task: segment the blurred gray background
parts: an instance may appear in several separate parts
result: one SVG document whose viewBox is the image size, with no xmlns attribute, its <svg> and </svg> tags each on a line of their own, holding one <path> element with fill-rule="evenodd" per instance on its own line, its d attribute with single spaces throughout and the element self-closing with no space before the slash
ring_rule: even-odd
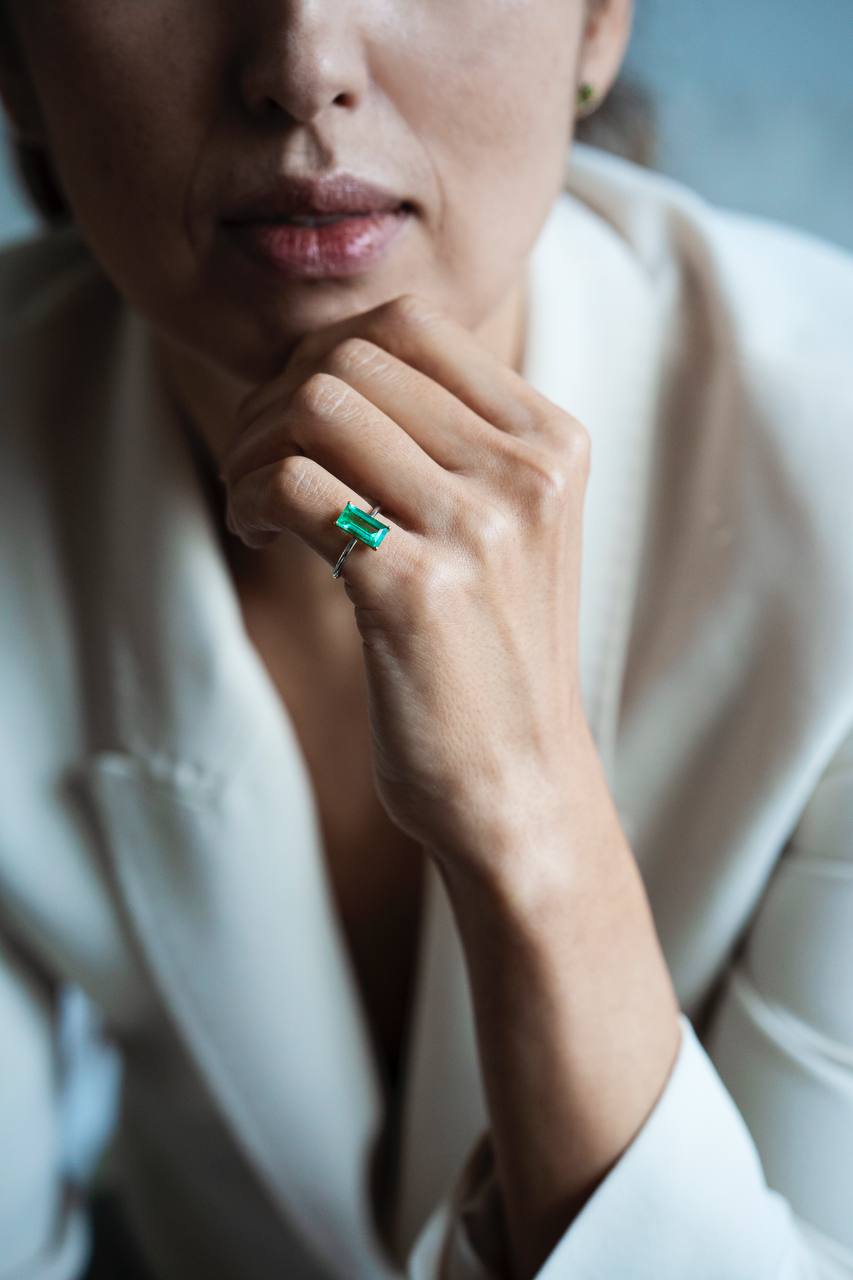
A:
<svg viewBox="0 0 853 1280">
<path fill-rule="evenodd" d="M 657 123 L 658 142 L 654 165 L 722 204 L 794 224 L 853 250 L 853 0 L 662 0 L 636 0 L 636 19 L 625 74 L 648 90 Z M 35 219 L 16 190 L 5 146 L 0 155 L 0 240 L 12 239 L 36 229 Z"/>
<path fill-rule="evenodd" d="M 647 90 L 656 124 L 655 167 L 683 181 L 717 203 L 790 223 L 853 251 L 853 0 L 639 0 L 625 76 Z M 67 989 L 63 1010 L 66 1099 L 66 1148 L 69 1171 L 83 1178 L 95 1163 L 112 1120 L 119 1075 L 115 1056 L 100 1042 L 98 1021 L 79 990 Z M 0 138 L 0 243 L 33 233 L 39 226 L 20 194 L 10 170 L 7 144 Z"/>
<path fill-rule="evenodd" d="M 659 151 L 655 166 L 686 182 L 711 199 L 734 208 L 789 222 L 853 250 L 853 0 L 636 0 L 636 20 L 626 68 L 628 75 L 648 88 L 657 116 Z"/>
</svg>

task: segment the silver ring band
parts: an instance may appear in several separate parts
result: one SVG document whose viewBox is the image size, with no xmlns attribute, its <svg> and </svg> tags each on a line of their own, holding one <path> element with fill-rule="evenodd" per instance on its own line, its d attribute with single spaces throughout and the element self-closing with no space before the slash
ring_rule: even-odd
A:
<svg viewBox="0 0 853 1280">
<path fill-rule="evenodd" d="M 342 568 L 349 554 L 360 540 L 359 538 L 353 537 L 341 553 L 332 571 L 332 576 L 338 579 Z M 376 505 L 369 513 L 372 516 L 377 514 L 380 510 L 380 506 Z"/>
</svg>

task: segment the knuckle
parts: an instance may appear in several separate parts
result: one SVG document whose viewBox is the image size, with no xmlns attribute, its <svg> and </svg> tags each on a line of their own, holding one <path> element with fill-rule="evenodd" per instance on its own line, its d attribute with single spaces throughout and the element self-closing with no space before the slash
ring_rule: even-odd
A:
<svg viewBox="0 0 853 1280">
<path fill-rule="evenodd" d="M 312 417 L 319 417 L 334 411 L 347 394 L 347 389 L 340 379 L 325 370 L 316 370 L 295 390 L 289 408 Z"/>
<path fill-rule="evenodd" d="M 586 429 L 580 423 L 572 423 L 568 431 L 563 430 L 558 448 L 531 454 L 527 460 L 524 489 L 527 497 L 543 513 L 560 506 L 577 490 L 578 484 L 585 485 L 589 474 L 591 454 L 591 439 Z"/>
<path fill-rule="evenodd" d="M 571 488 L 572 470 L 559 463 L 552 462 L 548 466 L 536 469 L 532 477 L 532 491 L 539 507 L 546 510 L 561 506 Z"/>
<path fill-rule="evenodd" d="M 430 573 L 430 555 L 422 545 L 410 541 L 395 565 L 396 588 L 406 594 L 405 599 L 411 603 L 417 601 L 422 593 L 426 590 L 425 585 Z"/>
<path fill-rule="evenodd" d="M 422 619 L 444 612 L 449 606 L 457 576 L 445 555 L 422 551 L 411 563 L 405 586 L 410 610 Z"/>
<path fill-rule="evenodd" d="M 572 468 L 561 452 L 557 454 L 537 452 L 528 456 L 523 473 L 522 491 L 527 505 L 540 515 L 546 514 L 562 506 L 572 486 Z"/>
<path fill-rule="evenodd" d="M 229 529 L 245 538 L 257 534 L 268 535 L 294 507 L 304 504 L 316 491 L 317 473 L 312 461 L 304 455 L 294 454 L 258 469 L 245 473 L 229 490 L 227 506 L 227 521 Z"/>
<path fill-rule="evenodd" d="M 357 335 L 350 335 L 337 344 L 329 355 L 328 366 L 329 371 L 343 378 L 366 368 L 370 368 L 382 362 L 383 353 L 377 345 L 369 340 Z"/>
<path fill-rule="evenodd" d="M 535 441 L 541 440 L 548 441 L 552 433 L 555 405 L 527 384 L 522 381 L 517 399 L 526 414 L 528 429 L 525 433 L 525 438 Z"/>
<path fill-rule="evenodd" d="M 432 303 L 418 294 L 406 291 L 390 301 L 387 305 L 389 317 L 393 322 L 408 326 L 421 327 L 428 325 L 433 322 L 436 316 L 436 310 Z"/>
<path fill-rule="evenodd" d="M 400 550 L 395 561 L 393 577 L 393 592 L 396 606 L 408 620 L 422 620 L 441 609 L 447 598 L 449 575 L 443 557 L 418 540 L 409 539 Z"/>
<path fill-rule="evenodd" d="M 497 555 L 505 540 L 512 532 L 512 521 L 508 512 L 498 506 L 490 505 L 468 510 L 466 519 L 465 544 L 473 550 L 478 561 Z"/>
<path fill-rule="evenodd" d="M 275 498 L 287 505 L 291 505 L 313 496 L 316 488 L 317 472 L 310 459 L 302 454 L 291 454 L 282 460 L 275 469 L 273 487 Z"/>
</svg>

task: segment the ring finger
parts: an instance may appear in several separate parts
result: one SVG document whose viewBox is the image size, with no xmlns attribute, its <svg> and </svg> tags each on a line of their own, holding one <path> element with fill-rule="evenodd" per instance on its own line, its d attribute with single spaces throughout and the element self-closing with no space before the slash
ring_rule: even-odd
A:
<svg viewBox="0 0 853 1280">
<path fill-rule="evenodd" d="M 265 472 L 267 488 L 275 483 L 275 468 L 283 466 L 290 455 L 305 455 L 370 504 L 380 504 L 385 513 L 406 528 L 425 531 L 449 527 L 459 500 L 455 478 L 430 457 L 399 425 L 349 385 L 325 373 L 317 373 L 299 387 L 277 421 L 267 423 L 251 449 L 234 455 L 222 473 L 229 490 L 229 506 L 238 527 L 247 520 L 242 508 L 252 493 L 257 511 L 258 482 L 252 479 L 255 472 Z"/>
<path fill-rule="evenodd" d="M 307 455 L 292 453 L 285 458 L 250 472 L 243 478 L 237 518 L 229 505 L 228 526 L 252 548 L 262 548 L 278 538 L 284 529 L 299 537 L 332 567 L 353 536 L 334 523 L 347 502 L 369 512 L 377 503 L 368 502 Z M 356 545 L 344 564 L 342 578 L 357 586 L 362 572 L 369 572 L 370 589 L 374 590 L 404 562 L 412 563 L 420 536 L 396 524 L 383 509 L 376 516 L 390 528 L 377 549 L 384 553 L 378 565 L 370 561 L 359 563 L 358 551 L 372 549 Z"/>
<path fill-rule="evenodd" d="M 306 454 L 359 493 L 365 493 L 407 527 L 441 526 L 452 513 L 448 500 L 450 495 L 449 474 L 432 458 L 397 423 L 348 384 L 330 374 L 321 371 L 311 376 L 293 395 L 285 408 L 253 431 L 252 445 L 234 453 L 222 473 L 235 497 L 242 477 L 252 470 L 298 451 Z"/>
</svg>

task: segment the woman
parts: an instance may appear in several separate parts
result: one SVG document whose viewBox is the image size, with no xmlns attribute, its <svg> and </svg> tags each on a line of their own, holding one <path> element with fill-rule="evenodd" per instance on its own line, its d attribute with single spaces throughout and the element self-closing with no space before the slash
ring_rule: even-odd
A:
<svg viewBox="0 0 853 1280">
<path fill-rule="evenodd" d="M 713 210 L 674 183 L 590 150 L 566 153 L 576 118 L 608 94 L 628 40 L 630 1 L 401 5 L 6 0 L 2 95 L 17 137 L 44 150 L 73 221 L 3 255 L 4 801 L 0 839 L 3 1045 L 0 1274 L 29 1280 L 82 1275 L 92 1248 L 85 1214 L 63 1174 L 52 993 L 72 979 L 98 1004 L 125 1060 L 121 1114 L 106 1174 L 139 1267 L 164 1280 L 345 1277 L 780 1280 L 853 1274 L 853 1009 L 849 993 L 853 907 L 853 584 L 850 565 L 853 269 L 847 256 L 793 233 Z"/>
</svg>

